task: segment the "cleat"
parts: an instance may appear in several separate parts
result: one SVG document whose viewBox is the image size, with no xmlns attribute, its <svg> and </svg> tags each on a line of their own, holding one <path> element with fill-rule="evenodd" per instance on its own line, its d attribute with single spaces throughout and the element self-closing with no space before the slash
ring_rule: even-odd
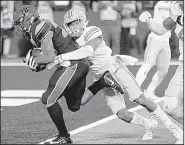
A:
<svg viewBox="0 0 185 145">
<path fill-rule="evenodd" d="M 122 94 L 124 94 L 124 92 L 121 86 L 114 76 L 108 71 L 106 71 L 102 76 L 104 80 L 106 85 L 108 86 L 106 87 L 110 87 L 113 88 Z"/>
<path fill-rule="evenodd" d="M 148 122 L 148 124 L 145 128 L 145 133 L 142 139 L 143 140 L 149 140 L 153 139 L 153 132 L 155 128 L 159 125 L 157 121 L 153 119 L 149 119 L 152 121 Z"/>
<path fill-rule="evenodd" d="M 144 91 L 145 97 L 153 101 L 160 99 L 158 98 L 160 97 L 158 97 L 153 93 L 148 93 L 145 89 Z"/>
<path fill-rule="evenodd" d="M 52 140 L 44 142 L 44 144 L 61 144 L 72 143 L 73 142 L 70 137 L 63 137 L 59 135 L 58 135 Z"/>
</svg>

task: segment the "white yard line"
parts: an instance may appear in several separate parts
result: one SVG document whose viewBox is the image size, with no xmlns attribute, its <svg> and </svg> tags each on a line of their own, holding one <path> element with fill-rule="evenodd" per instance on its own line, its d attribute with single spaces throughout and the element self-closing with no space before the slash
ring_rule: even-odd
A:
<svg viewBox="0 0 185 145">
<path fill-rule="evenodd" d="M 26 66 L 26 64 L 21 62 L 1 62 L 1 66 Z M 178 65 L 181 63 L 178 61 L 172 61 L 171 60 L 170 65 Z M 137 65 L 142 65 L 143 63 L 143 61 L 141 61 L 136 64 Z"/>
<path fill-rule="evenodd" d="M 43 93 L 45 90 L 4 90 L 2 91 L 1 92 L 1 97 L 8 97 L 6 98 L 11 97 L 41 97 Z"/>
<path fill-rule="evenodd" d="M 69 132 L 71 136 L 72 135 L 73 135 L 84 131 L 94 127 L 102 124 L 117 118 L 117 117 L 116 115 L 112 115 L 108 117 L 107 117 L 93 123 L 83 126 Z M 129 111 L 134 112 L 132 111 L 137 111 L 143 108 L 142 106 L 138 106 L 128 109 Z M 158 103 L 164 100 L 164 97 L 162 97 L 156 101 L 153 102 Z M 47 139 L 47 140 L 40 143 L 38 144 L 44 144 L 44 142 L 52 140 L 53 138 L 49 139 Z"/>
</svg>

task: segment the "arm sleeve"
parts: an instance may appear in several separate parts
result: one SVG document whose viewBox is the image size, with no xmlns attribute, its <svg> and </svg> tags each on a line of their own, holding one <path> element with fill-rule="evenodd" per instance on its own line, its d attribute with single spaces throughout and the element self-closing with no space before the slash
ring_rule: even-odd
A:
<svg viewBox="0 0 185 145">
<path fill-rule="evenodd" d="M 174 22 L 173 19 L 170 17 L 166 18 L 163 22 L 163 26 L 167 29 L 169 30 L 173 29 L 173 28 L 176 24 L 175 20 Z"/>
</svg>

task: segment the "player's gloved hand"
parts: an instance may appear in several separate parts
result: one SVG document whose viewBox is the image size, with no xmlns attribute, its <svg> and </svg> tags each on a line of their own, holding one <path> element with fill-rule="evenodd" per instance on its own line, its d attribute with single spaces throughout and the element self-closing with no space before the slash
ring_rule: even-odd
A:
<svg viewBox="0 0 185 145">
<path fill-rule="evenodd" d="M 31 54 L 32 49 L 31 51 L 30 49 L 26 56 L 25 62 L 28 68 L 29 68 L 33 71 L 36 71 L 36 67 L 38 66 L 35 62 L 34 58 Z"/>
<path fill-rule="evenodd" d="M 47 69 L 51 69 L 52 68 L 56 65 L 60 64 L 64 64 L 62 63 L 64 62 L 61 55 L 57 55 L 55 58 L 54 62 L 53 63 L 49 63 L 47 66 Z"/>
<path fill-rule="evenodd" d="M 55 58 L 54 63 L 57 64 L 62 64 L 64 62 L 62 58 L 62 55 L 57 55 Z"/>
<path fill-rule="evenodd" d="M 147 11 L 143 12 L 139 17 L 139 20 L 142 22 L 146 22 L 151 18 L 151 14 Z"/>
</svg>

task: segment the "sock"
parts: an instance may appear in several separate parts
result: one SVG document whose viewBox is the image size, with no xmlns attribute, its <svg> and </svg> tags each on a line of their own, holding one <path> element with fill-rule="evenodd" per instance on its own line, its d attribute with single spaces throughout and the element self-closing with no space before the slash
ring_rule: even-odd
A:
<svg viewBox="0 0 185 145">
<path fill-rule="evenodd" d="M 159 72 L 156 72 L 152 79 L 152 80 L 147 89 L 147 92 L 150 93 L 154 93 L 155 89 L 160 85 L 164 78 L 164 75 L 159 75 Z"/>
<path fill-rule="evenodd" d="M 150 114 L 152 114 L 159 119 L 164 122 L 164 124 L 171 133 L 178 139 L 179 139 L 179 136 L 181 140 L 182 138 L 180 137 L 183 137 L 183 132 L 178 126 L 173 123 L 167 115 L 167 114 L 164 113 L 162 109 L 158 106 L 157 106 L 156 110 L 155 110 Z"/>
<path fill-rule="evenodd" d="M 134 113 L 133 118 L 130 123 L 142 126 L 146 127 L 149 121 L 149 119 L 147 119 L 134 112 L 132 113 Z"/>
<path fill-rule="evenodd" d="M 60 135 L 66 137 L 70 136 L 69 135 L 69 134 L 65 125 L 65 122 L 64 121 L 62 108 L 60 106 L 58 102 L 57 102 L 51 106 L 47 108 L 49 114 L 52 120 L 56 126 L 58 130 Z"/>
</svg>

